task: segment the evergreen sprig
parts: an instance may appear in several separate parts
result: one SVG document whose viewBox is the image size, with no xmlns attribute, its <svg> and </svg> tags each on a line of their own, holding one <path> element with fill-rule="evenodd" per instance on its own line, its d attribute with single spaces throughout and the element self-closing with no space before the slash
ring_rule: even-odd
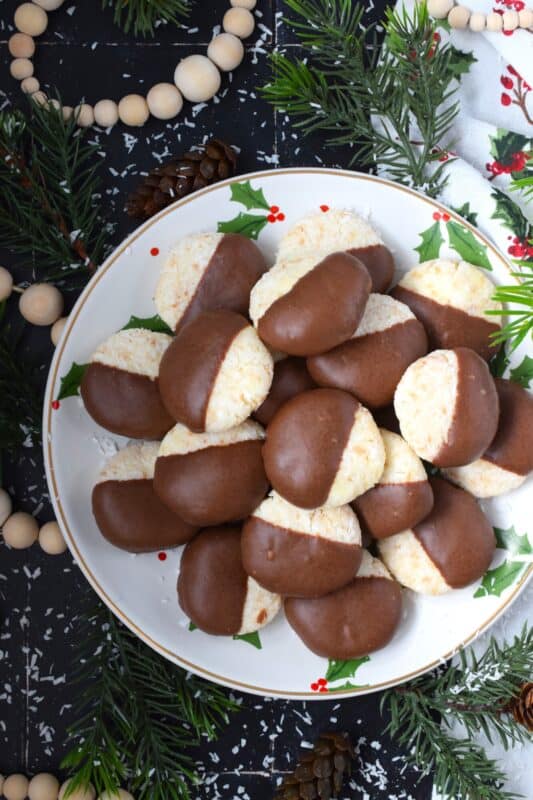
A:
<svg viewBox="0 0 533 800">
<path fill-rule="evenodd" d="M 67 288 L 79 285 L 94 271 L 104 255 L 104 244 L 109 231 L 99 212 L 96 145 L 86 142 L 84 131 L 77 126 L 75 118 L 64 122 L 61 109 L 50 105 L 41 107 L 32 101 L 28 115 L 17 111 L 0 111 L 0 181 L 2 188 L 0 195 L 0 239 L 5 247 L 18 255 L 34 277 L 40 280 L 60 282 Z"/>
<path fill-rule="evenodd" d="M 154 36 L 157 21 L 161 21 L 178 25 L 180 20 L 189 14 L 189 0 L 102 0 L 102 8 L 113 7 L 113 21 L 128 34 L 132 30 L 135 36 Z"/>
<path fill-rule="evenodd" d="M 287 4 L 297 17 L 288 21 L 310 54 L 306 61 L 293 60 L 279 53 L 272 55 L 273 80 L 263 88 L 263 96 L 278 109 L 287 112 L 305 134 L 320 130 L 325 131 L 329 145 L 349 144 L 354 147 L 353 159 L 372 167 L 379 165 L 394 180 L 423 190 L 433 197 L 442 190 L 445 180 L 441 143 L 445 138 L 458 111 L 458 105 L 455 100 L 457 68 L 454 64 L 455 51 L 436 36 L 436 24 L 429 16 L 425 3 L 416 4 L 412 12 L 387 9 L 383 47 L 376 26 L 362 26 L 363 6 L 350 0 L 287 0 Z"/>
<path fill-rule="evenodd" d="M 92 783 L 98 794 L 106 790 L 113 793 L 126 782 L 139 800 L 187 800 L 190 796 L 189 787 L 197 782 L 193 759 L 188 751 L 203 737 L 215 738 L 219 728 L 237 706 L 223 690 L 192 675 L 166 661 L 145 645 L 118 621 L 103 605 L 99 604 L 96 609 L 83 618 L 76 658 L 80 666 L 76 677 L 80 687 L 80 697 L 76 710 L 79 717 L 69 731 L 73 746 L 61 765 L 73 774 L 68 793 Z"/>
<path fill-rule="evenodd" d="M 499 645 L 493 638 L 482 656 L 478 658 L 472 649 L 460 653 L 459 662 L 415 680 L 409 684 L 387 691 L 382 699 L 381 708 L 388 707 L 391 717 L 387 730 L 404 749 L 410 762 L 417 766 L 423 776 L 434 772 L 434 785 L 442 796 L 455 800 L 512 800 L 517 796 L 502 788 L 505 778 L 498 766 L 472 738 L 482 731 L 491 743 L 497 738 L 506 749 L 532 739 L 526 729 L 518 724 L 509 710 L 511 701 L 516 697 L 522 684 L 530 679 L 533 653 L 533 629 L 524 627 L 520 635 L 515 637 L 512 643 Z M 461 723 L 466 734 L 464 738 L 453 737 L 448 731 L 454 723 Z"/>
</svg>

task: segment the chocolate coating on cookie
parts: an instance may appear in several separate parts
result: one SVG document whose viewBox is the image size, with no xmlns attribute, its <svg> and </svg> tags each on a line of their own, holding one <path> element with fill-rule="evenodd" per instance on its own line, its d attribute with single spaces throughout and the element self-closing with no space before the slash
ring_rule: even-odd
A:
<svg viewBox="0 0 533 800">
<path fill-rule="evenodd" d="M 86 410 L 99 425 L 116 434 L 137 439 L 161 439 L 172 426 L 173 420 L 161 400 L 157 377 L 161 358 L 172 340 L 170 336 L 141 329 L 131 329 L 118 332 L 105 341 L 92 355 L 81 382 L 80 391 Z"/>
<path fill-rule="evenodd" d="M 380 562 L 365 552 L 359 573 L 345 586 L 323 597 L 311 599 L 287 598 L 284 602 L 285 613 L 289 623 L 308 648 L 318 655 L 330 659 L 345 660 L 359 658 L 384 647 L 392 638 L 401 620 L 402 598 L 400 586 L 393 580 Z"/>
<path fill-rule="evenodd" d="M 308 358 L 307 365 L 311 375 L 319 385 L 339 388 L 352 393 L 364 404 L 372 408 L 384 407 L 392 402 L 396 387 L 406 368 L 427 352 L 427 338 L 423 327 L 407 306 L 386 295 L 371 293 L 361 322 L 351 339 L 326 353 Z"/>
<path fill-rule="evenodd" d="M 274 493 L 261 504 L 244 524 L 242 540 L 242 554 L 245 571 L 263 586 L 271 591 L 287 596 L 316 597 L 332 591 L 348 582 L 358 569 L 361 557 L 360 531 L 356 516 L 348 506 L 307 511 L 293 506 Z"/>
<path fill-rule="evenodd" d="M 176 546 L 186 543 L 198 529 L 186 523 L 166 507 L 157 496 L 153 488 L 154 467 L 159 447 L 159 443 L 131 444 L 113 456 L 105 465 L 92 492 L 92 507 L 96 522 L 103 536 L 112 544 L 127 551 L 142 553 Z"/>
<path fill-rule="evenodd" d="M 272 384 L 268 395 L 263 403 L 253 414 L 254 418 L 263 425 L 267 425 L 281 406 L 291 398 L 305 391 L 316 388 L 316 384 L 311 377 L 307 369 L 305 360 L 297 357 L 287 357 L 275 362 Z"/>
<path fill-rule="evenodd" d="M 217 525 L 245 518 L 257 507 L 267 492 L 268 484 L 263 465 L 261 451 L 264 432 L 258 424 L 249 421 L 226 432 L 215 434 L 196 434 L 179 424 L 172 429 L 162 442 L 155 468 L 154 487 L 159 497 L 169 508 L 191 524 L 201 526 Z"/>
<path fill-rule="evenodd" d="M 206 233 L 189 236 L 180 241 L 166 259 L 155 293 L 155 303 L 160 315 L 171 328 L 176 331 L 205 311 L 225 309 L 247 316 L 251 288 L 267 269 L 266 260 L 256 244 L 247 237 L 237 234 Z"/>
</svg>

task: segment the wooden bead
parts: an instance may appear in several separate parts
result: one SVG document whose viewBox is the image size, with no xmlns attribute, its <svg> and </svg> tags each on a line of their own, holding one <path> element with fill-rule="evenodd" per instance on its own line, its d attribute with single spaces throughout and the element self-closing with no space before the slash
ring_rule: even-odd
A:
<svg viewBox="0 0 533 800">
<path fill-rule="evenodd" d="M 96 793 L 94 788 L 91 784 L 87 789 L 78 789 L 73 792 L 69 795 L 69 800 L 95 800 Z M 69 779 L 63 783 L 60 788 L 58 800 L 63 800 L 68 787 L 72 779 Z"/>
<path fill-rule="evenodd" d="M 245 39 L 251 35 L 255 27 L 255 20 L 250 11 L 245 8 L 237 7 L 232 7 L 224 15 L 222 24 L 225 31 L 234 35 L 241 39 Z"/>
<path fill-rule="evenodd" d="M 8 48 L 11 55 L 15 58 L 30 58 L 34 55 L 35 49 L 35 43 L 32 37 L 24 33 L 15 33 L 10 38 L 8 42 Z"/>
<path fill-rule="evenodd" d="M 454 0 L 428 0 L 427 6 L 429 14 L 433 17 L 437 19 L 445 19 L 448 15 L 454 5 Z"/>
<path fill-rule="evenodd" d="M 240 39 L 230 33 L 221 33 L 214 38 L 210 43 L 208 47 L 207 54 L 211 61 L 215 63 L 217 67 L 223 71 L 230 71 L 236 68 L 242 62 L 244 55 L 244 47 Z"/>
<path fill-rule="evenodd" d="M 75 107 L 74 112 L 76 118 L 76 122 L 78 126 L 84 128 L 89 127 L 94 124 L 95 119 L 93 109 L 91 105 L 86 103 L 82 103 Z"/>
<path fill-rule="evenodd" d="M 36 93 L 40 89 L 40 84 L 38 80 L 34 76 L 23 79 L 20 85 L 24 93 L 32 95 Z"/>
<path fill-rule="evenodd" d="M 13 279 L 11 273 L 5 268 L 0 266 L 0 302 L 7 299 L 11 295 L 13 286 Z"/>
<path fill-rule="evenodd" d="M 52 11 L 57 9 L 63 4 L 65 0 L 33 0 L 33 2 L 40 6 L 47 11 Z"/>
<path fill-rule="evenodd" d="M 19 308 L 20 312 L 25 319 L 32 324 L 39 326 L 43 326 L 52 325 L 61 315 L 63 308 L 63 298 L 60 292 L 57 288 L 50 284 L 40 283 L 42 284 L 34 284 L 26 289 L 21 296 L 19 302 Z"/>
<path fill-rule="evenodd" d="M 139 127 L 145 124 L 149 117 L 149 111 L 147 103 L 144 97 L 138 94 L 129 94 L 122 98 L 118 105 L 118 111 L 120 120 L 125 124 L 129 126 Z"/>
<path fill-rule="evenodd" d="M 25 800 L 29 783 L 27 777 L 21 774 L 12 774 L 5 779 L 3 786 L 3 795 L 6 800 Z"/>
<path fill-rule="evenodd" d="M 533 27 L 533 10 L 527 8 L 518 12 L 519 20 L 519 24 L 521 28 L 527 29 Z"/>
<path fill-rule="evenodd" d="M 501 31 L 503 27 L 503 23 L 502 16 L 496 13 L 491 13 L 487 15 L 486 23 L 486 27 L 488 31 L 493 32 L 497 32 Z"/>
<path fill-rule="evenodd" d="M 204 102 L 211 99 L 218 91 L 221 81 L 221 77 L 217 67 L 204 55 L 191 55 L 181 60 L 176 68 L 174 76 L 174 82 L 184 97 L 191 102 Z"/>
<path fill-rule="evenodd" d="M 155 85 L 149 91 L 146 99 L 150 113 L 157 119 L 165 120 L 173 118 L 180 112 L 183 106 L 183 99 L 181 93 L 174 84 L 162 82 Z"/>
<path fill-rule="evenodd" d="M 10 65 L 10 72 L 13 78 L 21 81 L 33 75 L 34 67 L 32 61 L 27 58 L 15 58 Z"/>
<path fill-rule="evenodd" d="M 230 0 L 230 5 L 233 7 L 239 7 L 244 8 L 249 10 L 253 10 L 255 8 L 257 0 Z"/>
<path fill-rule="evenodd" d="M 119 119 L 118 105 L 112 100 L 108 99 L 104 99 L 97 102 L 94 107 L 94 119 L 97 125 L 104 128 L 109 128 L 115 125 Z"/>
<path fill-rule="evenodd" d="M 58 111 L 62 108 L 60 102 L 57 98 L 53 98 L 48 101 L 47 107 L 48 105 L 48 108 L 52 108 Z"/>
<path fill-rule="evenodd" d="M 452 28 L 459 29 L 463 29 L 467 27 L 469 21 L 470 13 L 469 9 L 463 6 L 455 5 L 448 14 L 448 22 Z"/>
<path fill-rule="evenodd" d="M 44 552 L 50 555 L 58 555 L 64 553 L 67 547 L 57 521 L 53 521 L 42 526 L 39 532 L 38 539 L 40 545 Z M 53 800 L 56 800 L 59 786 L 58 783 Z M 39 800 L 39 798 L 30 798 L 30 800 Z"/>
<path fill-rule="evenodd" d="M 480 32 L 486 29 L 486 17 L 484 13 L 478 12 L 473 12 L 470 17 L 469 24 L 470 29 L 474 32 Z"/>
<path fill-rule="evenodd" d="M 40 90 L 31 94 L 32 101 L 41 106 L 46 105 L 48 98 L 45 92 Z"/>
<path fill-rule="evenodd" d="M 14 17 L 14 22 L 17 29 L 21 32 L 33 37 L 39 36 L 46 30 L 48 22 L 48 17 L 46 12 L 43 8 L 33 3 L 27 2 L 22 4 L 16 9 Z"/>
<path fill-rule="evenodd" d="M 0 526 L 2 526 L 11 514 L 12 508 L 12 502 L 10 496 L 5 489 L 0 489 Z"/>
<path fill-rule="evenodd" d="M 66 317 L 61 317 L 52 325 L 50 333 L 51 339 L 54 346 L 57 346 L 62 334 L 68 318 Z"/>
<path fill-rule="evenodd" d="M 62 112 L 63 118 L 65 121 L 69 121 L 72 117 L 74 112 L 74 108 L 68 105 L 64 105 L 62 108 Z"/>
<path fill-rule="evenodd" d="M 29 800 L 57 800 L 59 787 L 59 782 L 56 777 L 48 773 L 41 773 L 34 776 L 29 783 L 28 792 L 28 796 Z"/>
<path fill-rule="evenodd" d="M 98 800 L 134 800 L 133 796 L 125 790 L 121 788 L 117 793 L 113 793 L 106 791 L 99 795 Z"/>
<path fill-rule="evenodd" d="M 29 547 L 37 540 L 39 531 L 38 523 L 32 515 L 24 512 L 14 512 L 4 524 L 2 532 L 6 543 L 14 549 L 24 549 Z M 25 798 L 27 793 L 26 791 L 23 796 Z"/>
<path fill-rule="evenodd" d="M 511 31 L 517 28 L 519 24 L 519 19 L 518 12 L 512 10 L 508 10 L 503 13 L 502 18 L 503 26 L 503 30 L 507 31 Z"/>
</svg>

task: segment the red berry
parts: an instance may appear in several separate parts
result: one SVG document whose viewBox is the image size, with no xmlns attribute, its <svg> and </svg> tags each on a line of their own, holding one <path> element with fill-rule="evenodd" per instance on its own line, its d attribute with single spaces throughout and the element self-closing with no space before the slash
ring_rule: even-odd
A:
<svg viewBox="0 0 533 800">
<path fill-rule="evenodd" d="M 320 206 L 320 210 L 325 213 L 325 212 L 329 211 L 329 206 L 324 204 Z"/>
<path fill-rule="evenodd" d="M 53 410 L 58 410 L 60 407 L 60 401 L 58 400 L 54 400 L 53 402 L 52 400 L 51 406 Z"/>
<path fill-rule="evenodd" d="M 429 59 L 430 59 L 434 56 L 436 48 L 433 46 L 428 50 L 427 57 Z"/>
<path fill-rule="evenodd" d="M 513 35 L 515 31 L 513 30 L 508 30 L 504 29 L 502 32 L 504 36 L 509 36 Z"/>
<path fill-rule="evenodd" d="M 312 691 L 318 691 L 318 683 L 314 682 L 310 684 L 310 687 Z"/>
<path fill-rule="evenodd" d="M 319 690 L 319 692 L 323 693 L 328 691 L 327 687 L 323 686 L 321 686 Z"/>
<path fill-rule="evenodd" d="M 439 221 L 442 217 L 441 213 L 436 211 L 435 211 L 432 216 L 435 221 Z"/>
<path fill-rule="evenodd" d="M 437 32 L 436 31 L 433 35 L 433 40 L 439 42 L 441 41 L 441 35 Z"/>
<path fill-rule="evenodd" d="M 317 682 L 320 686 L 323 686 L 327 685 L 327 680 L 324 678 L 319 678 Z"/>
<path fill-rule="evenodd" d="M 442 215 L 442 218 L 444 222 L 448 222 L 450 220 L 450 216 L 448 213 L 444 212 Z"/>
<path fill-rule="evenodd" d="M 503 75 L 500 79 L 501 84 L 505 87 L 503 88 L 509 89 L 509 90 L 513 88 L 513 81 L 510 77 Z"/>
<path fill-rule="evenodd" d="M 500 162 L 496 161 L 495 161 L 492 166 L 492 170 L 493 174 L 498 175 L 504 172 L 504 168 L 502 164 Z"/>
<path fill-rule="evenodd" d="M 514 9 L 518 12 L 524 10 L 525 6 L 525 3 L 521 0 L 517 0 L 512 4 L 514 5 Z"/>
<path fill-rule="evenodd" d="M 527 82 L 523 81 L 523 85 L 526 91 L 531 91 L 531 87 Z"/>
<path fill-rule="evenodd" d="M 276 220 L 276 216 L 275 218 L 274 214 L 269 214 L 267 217 L 267 219 L 269 223 L 274 223 Z"/>
<path fill-rule="evenodd" d="M 520 243 L 521 244 L 517 244 L 511 245 L 508 249 L 508 253 L 515 258 L 523 258 L 527 253 L 527 248 L 524 244 Z"/>
<path fill-rule="evenodd" d="M 156 256 L 160 253 L 159 248 L 155 247 L 152 247 L 150 251 L 150 253 L 152 256 Z"/>
<path fill-rule="evenodd" d="M 277 214 L 279 211 L 279 207 L 275 205 L 272 205 L 269 210 L 273 214 Z"/>
<path fill-rule="evenodd" d="M 508 65 L 507 67 L 507 71 L 511 74 L 516 77 L 520 77 L 518 73 L 512 65 Z"/>
<path fill-rule="evenodd" d="M 159 552 L 158 555 L 158 559 L 161 561 L 165 561 L 167 558 L 167 554 L 164 552 Z"/>
<path fill-rule="evenodd" d="M 277 213 L 276 219 L 281 222 L 285 220 L 285 216 L 284 213 L 279 213 L 278 215 Z"/>
<path fill-rule="evenodd" d="M 507 94 L 502 92 L 501 97 L 501 104 L 504 106 L 509 106 L 511 103 L 511 97 Z"/>
</svg>

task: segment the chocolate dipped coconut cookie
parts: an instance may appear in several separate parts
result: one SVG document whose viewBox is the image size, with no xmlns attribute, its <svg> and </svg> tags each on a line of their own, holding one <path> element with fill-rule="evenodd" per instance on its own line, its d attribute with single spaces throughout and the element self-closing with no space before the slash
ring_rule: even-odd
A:
<svg viewBox="0 0 533 800">
<path fill-rule="evenodd" d="M 155 467 L 154 486 L 156 493 L 168 508 L 192 525 L 203 526 L 217 525 L 246 518 L 260 503 L 268 491 L 268 481 L 265 474 L 261 452 L 264 436 L 264 432 L 260 425 L 251 421 L 246 421 L 239 426 L 225 432 L 196 434 L 178 423 L 165 437 L 161 443 Z"/>
<path fill-rule="evenodd" d="M 459 347 L 471 348 L 488 361 L 500 347 L 491 344 L 491 335 L 500 331 L 500 326 L 494 317 L 487 317 L 486 312 L 490 310 L 501 310 L 502 306 L 493 300 L 494 286 L 484 271 L 467 262 L 442 259 L 435 259 L 421 264 L 408 271 L 393 290 L 392 295 L 410 307 L 416 316 L 423 324 L 427 332 L 431 349 L 453 349 Z"/>
<path fill-rule="evenodd" d="M 92 508 L 98 527 L 105 538 L 112 544 L 127 551 L 142 553 L 182 545 L 194 535 L 198 528 L 185 522 L 167 508 L 155 493 L 153 486 L 154 469 L 159 447 L 157 442 L 129 445 L 109 459 L 100 473 L 92 493 Z"/>
<path fill-rule="evenodd" d="M 326 213 L 312 214 L 304 218 L 290 228 L 281 241 L 278 253 L 280 259 L 289 259 L 306 252 L 325 255 L 337 251 L 344 251 L 358 258 L 366 267 L 372 279 L 372 292 L 386 292 L 390 286 L 394 275 L 394 260 L 392 254 L 372 226 L 360 216 L 348 210 L 330 209 Z"/>
<path fill-rule="evenodd" d="M 305 391 L 316 388 L 316 384 L 308 372 L 305 359 L 294 357 L 284 357 L 275 362 L 272 383 L 267 397 L 258 409 L 253 413 L 253 417 L 264 426 L 268 424 L 282 405 L 293 397 Z"/>
<path fill-rule="evenodd" d="M 272 269 L 267 272 L 253 288 L 250 299 L 250 316 L 262 340 L 275 350 L 297 356 L 309 356 L 324 352 L 350 338 L 361 320 L 371 290 L 371 281 L 368 271 L 360 260 L 344 252 L 334 252 L 322 258 L 318 253 L 308 253 L 285 260 L 278 260 Z"/>
<path fill-rule="evenodd" d="M 499 407 L 498 395 L 486 362 L 475 352 L 467 348 L 434 351 L 410 365 L 399 382 L 394 397 L 394 409 L 398 418 L 402 435 L 418 456 L 440 467 L 453 467 L 467 464 L 477 459 L 486 451 L 494 437 L 498 425 Z"/>
<path fill-rule="evenodd" d="M 325 658 L 344 660 L 359 658 L 387 645 L 392 638 L 401 620 L 402 604 L 401 588 L 378 559 L 363 551 L 362 561 L 358 572 L 347 585 L 325 596 L 317 598 L 285 598 L 284 603 L 286 618 L 293 629 L 311 651 Z"/>
<path fill-rule="evenodd" d="M 142 329 L 127 329 L 114 334 L 101 344 L 92 355 L 81 382 L 80 391 L 86 410 L 97 423 L 113 433 L 136 439 L 161 439 L 172 426 L 174 421 L 164 406 L 159 393 L 158 375 L 161 358 L 172 341 L 171 336 Z"/>
<path fill-rule="evenodd" d="M 172 330 L 177 331 L 204 311 L 220 309 L 227 309 L 244 315 L 248 313 L 250 292 L 253 286 L 267 269 L 265 258 L 255 243 L 247 237 L 237 234 L 204 233 L 189 236 L 181 240 L 170 253 L 165 262 L 157 285 L 154 300 L 159 314 Z"/>
<path fill-rule="evenodd" d="M 300 507 L 310 509 L 322 506 L 342 506 L 375 485 L 382 475 L 385 461 L 385 450 L 379 431 L 369 411 L 351 395 L 338 389 L 316 389 L 297 395 L 280 407 L 268 426 L 263 456 L 266 473 L 273 488 L 288 502 Z"/>
<path fill-rule="evenodd" d="M 488 448 L 479 459 L 465 466 L 449 468 L 443 471 L 446 477 L 475 496 L 481 498 L 493 497 L 518 488 L 522 484 L 533 469 L 533 396 L 519 385 L 511 381 L 496 378 L 495 383 L 500 405 L 500 416 L 496 435 Z"/>
<path fill-rule="evenodd" d="M 361 536 L 358 520 L 349 506 L 332 508 L 324 507 L 309 511 L 295 507 L 274 492 L 255 509 L 244 525 L 241 544 L 244 570 L 270 591 L 286 596 L 315 597 L 328 593 L 347 583 L 357 571 L 361 558 Z"/>
<path fill-rule="evenodd" d="M 388 295 L 373 293 L 369 298 L 361 321 L 354 334 L 349 340 L 327 352 L 307 359 L 307 366 L 310 374 L 319 385 L 338 388 L 352 393 L 363 403 L 371 408 L 388 406 L 392 401 L 397 384 L 408 366 L 427 353 L 427 338 L 424 328 L 408 307 Z"/>
<path fill-rule="evenodd" d="M 207 633 L 215 635 L 234 635 L 254 632 L 268 624 L 280 610 L 281 600 L 279 596 L 266 590 L 244 572 L 241 557 L 241 532 L 240 527 L 213 527 L 199 532 L 186 547 L 182 556 L 178 581 L 178 600 L 183 611 L 196 626 Z"/>
<path fill-rule="evenodd" d="M 465 587 L 483 576 L 491 563 L 495 548 L 495 537 L 490 523 L 471 495 L 440 478 L 429 478 L 434 496 L 434 507 L 428 516 L 413 528 L 379 541 L 379 552 L 388 569 L 401 584 L 422 594 L 439 595 L 453 589 Z"/>
<path fill-rule="evenodd" d="M 164 354 L 159 369 L 159 386 L 163 403 L 175 421 L 182 423 L 195 432 L 214 432 L 226 430 L 238 425 L 263 403 L 271 386 L 273 374 L 273 359 L 253 328 L 243 316 L 227 310 L 203 312 L 180 330 Z"/>
<path fill-rule="evenodd" d="M 356 512 L 364 532 L 374 538 L 381 539 L 412 527 L 425 518 L 430 512 L 433 506 L 433 493 L 422 462 L 401 436 L 384 429 L 379 429 L 385 448 L 385 467 L 377 485 L 355 499 L 351 505 Z"/>
</svg>

